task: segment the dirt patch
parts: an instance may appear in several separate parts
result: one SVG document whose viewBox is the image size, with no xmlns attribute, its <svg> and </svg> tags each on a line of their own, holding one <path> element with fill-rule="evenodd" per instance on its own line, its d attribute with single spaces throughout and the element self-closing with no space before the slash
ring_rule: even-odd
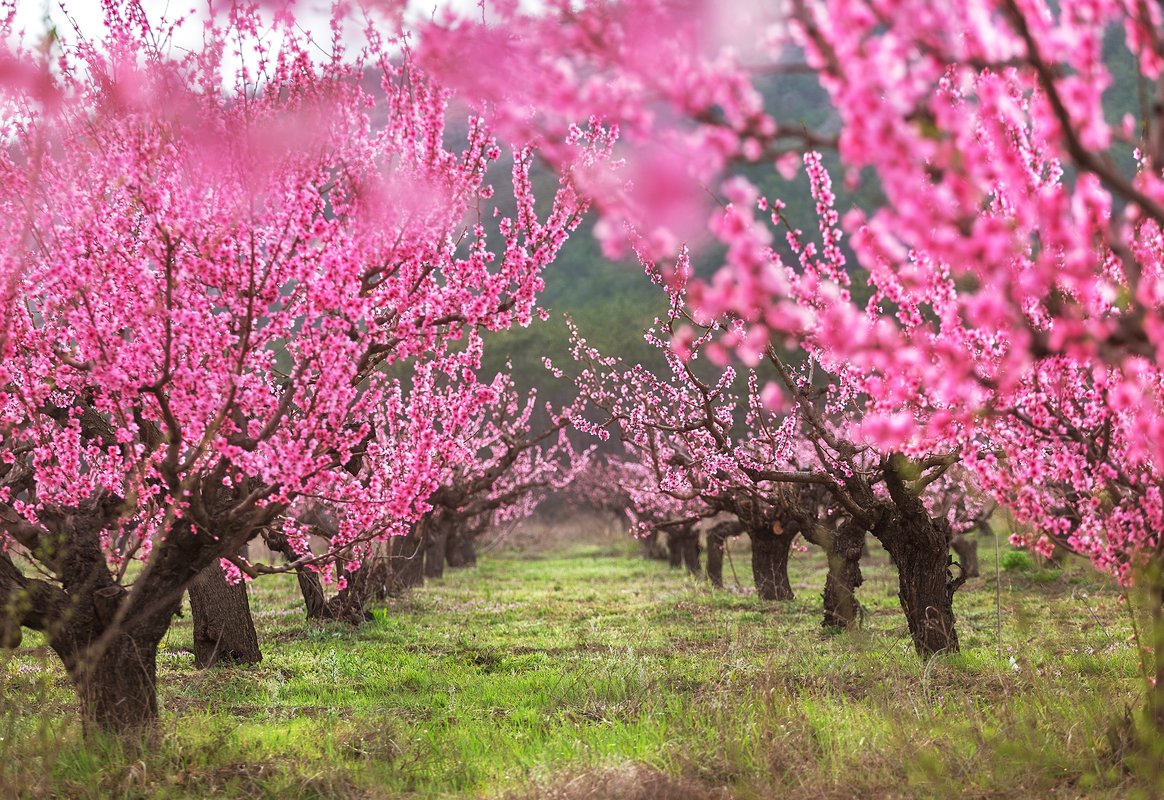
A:
<svg viewBox="0 0 1164 800">
<path fill-rule="evenodd" d="M 519 792 L 504 795 L 504 800 L 614 800 L 730 800 L 731 795 L 726 788 L 710 787 L 694 781 L 673 778 L 645 765 L 631 764 L 606 770 L 575 773 L 558 777 L 552 782 Z"/>
</svg>

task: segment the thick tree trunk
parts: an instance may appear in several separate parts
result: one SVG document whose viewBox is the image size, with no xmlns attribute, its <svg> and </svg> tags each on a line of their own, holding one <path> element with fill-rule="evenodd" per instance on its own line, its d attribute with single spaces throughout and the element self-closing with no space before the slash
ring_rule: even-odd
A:
<svg viewBox="0 0 1164 800">
<path fill-rule="evenodd" d="M 887 512 L 874 531 L 893 559 L 899 573 L 899 597 L 915 648 L 921 656 L 926 657 L 943 652 L 958 652 L 959 646 L 952 604 L 954 593 L 965 577 L 954 580 L 951 574 L 950 538 L 948 527 L 935 524 L 924 512 L 907 518 L 896 512 Z"/>
<path fill-rule="evenodd" d="M 855 590 L 864 582 L 860 567 L 860 561 L 865 550 L 865 532 L 861 526 L 851 520 L 845 520 L 833 531 L 819 525 L 812 528 L 806 538 L 821 547 L 826 555 L 828 571 L 822 596 L 823 604 L 823 615 L 822 626 L 828 628 L 850 628 L 858 622 L 859 608 Z"/>
<path fill-rule="evenodd" d="M 246 583 L 242 582 L 232 586 L 227 581 L 220 564 L 216 561 L 202 570 L 188 588 L 194 632 L 193 643 L 196 668 L 209 668 L 221 662 L 255 664 L 262 659 L 256 632 L 250 609 Z"/>
<path fill-rule="evenodd" d="M 698 534 L 694 531 L 685 539 L 683 547 L 683 560 L 689 574 L 697 577 L 701 575 L 700 546 Z"/>
<path fill-rule="evenodd" d="M 697 576 L 701 574 L 699 535 L 693 524 L 687 524 L 667 529 L 666 538 L 669 555 L 669 562 L 672 567 L 677 567 L 685 565 L 689 573 Z"/>
<path fill-rule="evenodd" d="M 380 548 L 386 546 L 382 543 L 376 545 L 375 553 L 372 558 L 370 568 L 371 594 L 373 599 L 380 602 L 385 601 L 389 595 L 392 579 L 390 561 L 390 556 L 384 553 Z"/>
<path fill-rule="evenodd" d="M 660 537 L 657 531 L 652 531 L 646 536 L 638 540 L 640 545 L 640 551 L 645 557 L 656 560 L 669 560 L 669 549 L 660 541 Z"/>
<path fill-rule="evenodd" d="M 42 632 L 76 687 L 85 733 L 104 732 L 133 737 L 152 726 L 157 720 L 156 661 L 158 646 L 180 604 L 186 582 L 192 579 L 200 543 L 174 535 L 178 542 L 162 541 L 131 593 L 114 581 L 101 550 L 99 534 L 109 518 L 95 504 L 54 521 L 69 538 L 52 560 L 61 585 L 24 575 L 5 553 L 0 553 L 0 609 L 13 618 L 4 639 L 10 645 L 20 638 L 11 632 L 19 624 Z"/>
<path fill-rule="evenodd" d="M 73 666 L 68 670 L 79 698 L 85 731 L 115 732 L 122 735 L 131 735 L 156 723 L 158 715 L 156 664 L 159 637 L 155 640 L 152 636 L 140 638 L 123 634 L 115 637 L 95 663 L 89 664 L 84 653 L 72 655 Z"/>
<path fill-rule="evenodd" d="M 478 535 L 484 530 L 484 526 L 467 527 L 462 525 L 452 525 L 449 529 L 446 539 L 445 549 L 447 565 L 451 568 L 463 568 L 476 566 L 477 558 L 475 542 Z"/>
<path fill-rule="evenodd" d="M 430 579 L 443 577 L 446 557 L 446 546 L 449 533 L 449 525 L 447 521 L 441 521 L 427 526 L 424 537 L 423 548 L 423 573 L 425 578 Z"/>
<path fill-rule="evenodd" d="M 405 536 L 391 538 L 390 556 L 391 580 L 389 595 L 397 596 L 410 588 L 423 585 L 423 554 L 420 535 L 414 531 Z"/>
<path fill-rule="evenodd" d="M 328 599 L 318 572 L 304 567 L 296 568 L 296 577 L 304 603 L 306 615 L 309 620 L 342 621 L 357 625 L 372 618 L 371 614 L 366 611 L 366 606 L 374 591 L 375 565 L 377 560 L 374 556 L 358 570 L 344 573 L 347 586 L 330 599 Z M 272 534 L 266 537 L 266 542 L 271 549 L 281 553 L 291 561 L 297 557 L 284 536 Z M 193 606 L 193 586 L 191 592 Z"/>
<path fill-rule="evenodd" d="M 962 574 L 968 578 L 980 576 L 980 572 L 978 556 L 978 542 L 968 537 L 961 535 L 956 535 L 951 541 L 951 547 L 958 556 L 958 562 L 962 570 Z"/>
<path fill-rule="evenodd" d="M 295 570 L 298 585 L 305 604 L 306 615 L 308 619 L 324 619 L 327 600 L 321 581 L 317 572 L 301 567 Z M 272 532 L 264 535 L 265 542 L 269 548 L 279 553 L 292 562 L 298 558 L 298 554 L 293 550 L 287 538 L 282 534 Z"/>
<path fill-rule="evenodd" d="M 681 566 L 683 562 L 683 543 L 681 535 L 677 531 L 668 530 L 666 537 L 669 565 L 673 568 L 677 568 Z"/>
<path fill-rule="evenodd" d="M 899 571 L 899 597 L 915 648 L 923 658 L 943 652 L 952 653 L 959 650 L 953 607 L 953 595 L 966 578 L 965 573 L 954 579 L 951 569 L 950 545 L 954 535 L 947 521 L 930 517 L 919 497 L 909 488 L 899 472 L 895 460 L 885 472 L 885 483 L 893 503 L 885 505 L 872 531 L 889 553 Z"/>
<path fill-rule="evenodd" d="M 718 530 L 718 524 L 709 531 L 706 538 L 707 556 L 707 577 L 714 586 L 723 588 L 723 558 L 726 536 L 722 531 Z"/>
<path fill-rule="evenodd" d="M 724 521 L 716 524 L 708 532 L 706 537 L 707 545 L 707 575 L 710 581 L 717 587 L 723 587 L 723 578 L 722 574 L 724 549 L 728 538 L 740 535 L 744 531 L 744 527 L 739 521 Z"/>
<path fill-rule="evenodd" d="M 751 540 L 753 576 L 757 592 L 762 600 L 793 600 L 794 595 L 787 573 L 790 549 L 796 535 L 787 533 L 776 534 L 767 526 L 750 528 L 748 532 Z"/>
<path fill-rule="evenodd" d="M 344 572 L 345 586 L 327 602 L 322 612 L 322 619 L 341 621 L 356 626 L 373 619 L 373 615 L 366 609 L 372 594 L 372 565 L 371 561 L 361 564 L 358 569 Z"/>
<path fill-rule="evenodd" d="M 464 556 L 464 547 L 469 535 L 462 525 L 451 525 L 446 536 L 445 545 L 445 562 L 449 568 L 461 568 L 467 566 Z"/>
</svg>

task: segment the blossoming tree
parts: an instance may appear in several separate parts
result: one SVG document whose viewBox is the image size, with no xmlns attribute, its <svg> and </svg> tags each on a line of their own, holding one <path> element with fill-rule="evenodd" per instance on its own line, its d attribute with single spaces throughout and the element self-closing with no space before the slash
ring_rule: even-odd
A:
<svg viewBox="0 0 1164 800">
<path fill-rule="evenodd" d="M 486 72 L 458 77 L 486 102 L 510 109 L 507 127 L 559 141 L 569 121 L 596 116 L 619 129 L 626 160 L 623 170 L 590 175 L 606 221 L 598 230 L 611 253 L 630 246 L 653 260 L 673 255 L 679 242 L 705 236 L 704 219 L 726 245 L 722 266 L 694 302 L 707 314 L 730 313 L 746 327 L 736 349 L 746 360 L 790 333 L 862 377 L 865 434 L 881 445 L 915 453 L 952 438 L 986 471 L 982 481 L 1034 511 L 1034 498 L 1047 491 L 1056 498 L 1044 534 L 1070 540 L 1099 567 L 1127 580 L 1142 577 L 1156 599 L 1159 641 L 1164 643 L 1164 553 L 1153 499 L 1159 492 L 1152 465 L 1161 463 L 1161 227 L 1164 223 L 1164 38 L 1156 4 L 1119 0 L 1059 4 L 1036 0 L 977 0 L 955 4 L 894 0 L 793 0 L 782 4 L 689 2 L 568 3 L 563 0 L 534 15 L 509 7 L 501 59 L 527 77 L 520 82 L 494 82 Z M 785 172 L 805 149 L 834 148 L 848 184 L 869 186 L 884 201 L 843 215 L 849 254 L 877 288 L 867 310 L 844 301 L 841 275 L 822 274 L 809 303 L 782 269 L 766 224 L 756 224 L 738 173 L 744 165 L 768 163 Z M 815 76 L 832 101 L 833 122 L 818 131 L 768 113 L 757 83 L 793 71 Z M 441 72 L 453 47 L 471 46 L 489 34 L 470 20 L 434 24 L 424 57 Z M 1145 102 L 1121 108 L 1112 100 L 1109 51 L 1121 49 Z M 1087 401 L 1072 410 L 1042 397 L 1048 368 L 1086 392 Z M 1066 463 L 1106 464 L 1088 488 Z M 1164 726 L 1164 680 L 1156 680 L 1155 711 Z M 1016 466 L 1019 452 L 1040 454 L 1038 470 Z M 1011 452 L 1011 464 L 990 476 L 1002 451 Z M 661 158 L 672 174 L 659 181 Z"/>
<path fill-rule="evenodd" d="M 496 244 L 486 232 L 492 164 L 500 153 L 480 119 L 470 120 L 459 151 L 446 149 L 446 95 L 369 27 L 361 49 L 345 51 L 342 14 L 335 12 L 330 41 L 314 41 L 284 12 L 270 22 L 241 3 L 211 15 L 198 48 L 168 47 L 177 22 L 149 20 L 139 3 L 105 2 L 105 35 L 99 40 L 78 39 L 57 52 L 50 67 L 29 54 L 14 58 L 44 80 L 9 84 L 2 117 L 6 147 L 0 157 L 4 310 L 0 335 L 0 533 L 0 599 L 5 644 L 19 642 L 21 626 L 42 631 L 74 680 L 87 724 L 120 731 L 148 725 L 157 715 L 154 655 L 187 584 L 219 558 L 230 571 L 263 572 L 238 554 L 241 546 L 303 498 L 323 499 L 339 510 L 332 548 L 341 556 L 360 535 L 397 533 L 423 514 L 453 442 L 408 410 L 400 386 L 382 367 L 407 359 L 455 359 L 446 344 L 478 326 L 494 329 L 531 320 L 545 267 L 577 221 L 584 205 L 564 177 L 544 218 L 535 212 L 527 151 L 517 151 L 512 172 L 516 215 L 500 219 Z M 468 391 L 443 417 L 467 421 L 480 399 Z"/>
</svg>

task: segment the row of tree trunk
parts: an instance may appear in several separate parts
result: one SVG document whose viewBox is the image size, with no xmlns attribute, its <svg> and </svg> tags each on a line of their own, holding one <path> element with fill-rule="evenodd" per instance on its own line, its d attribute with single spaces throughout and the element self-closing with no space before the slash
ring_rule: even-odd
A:
<svg viewBox="0 0 1164 800">
<path fill-rule="evenodd" d="M 477 560 L 474 533 L 449 522 L 438 522 L 380 545 L 384 549 L 356 568 L 344 571 L 345 587 L 328 599 L 318 573 L 303 566 L 295 571 L 308 619 L 341 621 L 357 625 L 372 618 L 367 606 L 373 601 L 382 601 L 424 583 L 425 578 L 441 578 L 446 564 L 451 567 L 475 566 Z M 193 643 L 196 668 L 209 668 L 221 663 L 257 664 L 262 657 L 245 583 L 230 584 L 219 563 L 215 562 L 201 571 L 188 588 L 194 631 Z M 291 561 L 297 558 L 286 537 L 273 533 L 264 537 L 268 546 Z M 699 570 L 697 554 L 694 569 Z"/>
<path fill-rule="evenodd" d="M 889 506 L 872 532 L 889 553 L 899 572 L 899 598 L 917 651 L 924 655 L 959 650 L 952 603 L 954 592 L 966 578 L 978 576 L 977 542 L 965 536 L 954 536 L 947 525 L 924 514 L 903 515 Z M 752 573 L 758 596 L 765 600 L 793 600 L 794 594 L 787 571 L 791 548 L 798 532 L 825 552 L 828 568 L 823 595 L 823 626 L 833 628 L 847 628 L 859 623 L 861 610 L 856 593 L 863 581 L 859 562 L 866 551 L 866 529 L 850 517 L 833 527 L 817 524 L 783 528 L 778 524 L 750 526 L 738 521 L 719 522 L 706 533 L 707 577 L 716 586 L 723 587 L 723 564 L 726 541 L 743 533 L 750 537 Z M 671 566 L 686 565 L 690 573 L 699 574 L 699 536 L 692 525 L 671 527 L 666 534 Z M 949 554 L 952 548 L 959 558 L 953 563 Z M 951 567 L 959 566 L 959 576 L 953 577 Z"/>
</svg>

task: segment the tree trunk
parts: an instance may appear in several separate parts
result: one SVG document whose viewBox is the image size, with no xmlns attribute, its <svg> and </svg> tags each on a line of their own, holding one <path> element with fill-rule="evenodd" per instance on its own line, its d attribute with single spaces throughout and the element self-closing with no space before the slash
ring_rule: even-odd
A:
<svg viewBox="0 0 1164 800">
<path fill-rule="evenodd" d="M 716 524 L 708 532 L 706 537 L 707 547 L 707 575 L 712 584 L 718 587 L 723 587 L 723 558 L 725 546 L 728 538 L 740 535 L 744 530 L 742 524 L 737 521 L 724 521 Z"/>
<path fill-rule="evenodd" d="M 84 728 L 88 733 L 96 730 L 131 736 L 155 724 L 158 716 L 156 682 L 156 659 L 160 636 L 156 641 L 151 637 L 140 638 L 124 634 L 114 638 L 94 664 L 86 664 L 84 654 L 74 654 L 74 666 L 68 670 L 79 697 Z"/>
<path fill-rule="evenodd" d="M 953 653 L 959 650 L 953 607 L 953 595 L 966 578 L 965 573 L 954 579 L 951 569 L 950 545 L 954 535 L 947 521 L 930 517 L 921 500 L 908 486 L 898 469 L 899 458 L 893 458 L 885 472 L 885 483 L 893 504 L 885 504 L 872 531 L 887 550 L 898 568 L 899 578 L 899 598 L 908 623 L 915 650 L 924 658 L 942 652 Z"/>
<path fill-rule="evenodd" d="M 443 577 L 446 554 L 446 546 L 449 525 L 446 520 L 428 525 L 425 531 L 423 545 L 423 574 L 426 579 L 430 579 Z"/>
<path fill-rule="evenodd" d="M 899 599 L 908 624 L 912 640 L 919 655 L 926 657 L 942 652 L 957 652 L 959 648 L 952 605 L 954 593 L 965 577 L 954 580 L 951 574 L 950 541 L 948 526 L 937 525 L 924 512 L 906 517 L 894 510 L 886 513 L 873 531 L 889 553 L 898 569 L 899 579 Z"/>
<path fill-rule="evenodd" d="M 683 560 L 689 574 L 697 577 L 701 575 L 700 546 L 698 534 L 693 529 L 685 538 L 683 542 Z"/>
<path fill-rule="evenodd" d="M 186 583 L 195 576 L 194 568 L 202 542 L 174 536 L 177 541 L 164 540 L 157 548 L 131 593 L 114 581 L 101 548 L 99 535 L 109 518 L 91 505 L 61 520 L 59 529 L 69 536 L 54 562 L 61 586 L 22 573 L 5 553 L 0 552 L 0 609 L 15 618 L 7 627 L 5 642 L 11 644 L 19 638 L 11 632 L 17 624 L 43 632 L 51 649 L 57 654 L 77 691 L 85 734 L 100 731 L 134 738 L 157 721 L 156 660 L 158 646 L 179 606 Z"/>
<path fill-rule="evenodd" d="M 446 536 L 445 545 L 445 562 L 449 568 L 461 568 L 467 566 L 464 556 L 464 546 L 468 535 L 463 525 L 451 525 Z"/>
<path fill-rule="evenodd" d="M 381 549 L 385 543 L 377 543 L 371 562 L 370 569 L 371 593 L 374 600 L 381 602 L 385 601 L 389 595 L 392 579 L 390 563 L 390 556 L 385 554 Z"/>
<path fill-rule="evenodd" d="M 423 585 L 423 553 L 419 534 L 414 531 L 405 536 L 392 537 L 390 551 L 391 583 L 389 589 L 389 595 L 397 596 L 410 588 Z"/>
<path fill-rule="evenodd" d="M 752 549 L 752 568 L 755 585 L 760 598 L 764 600 L 793 600 L 794 595 L 787 573 L 790 549 L 796 535 L 787 533 L 775 534 L 766 526 L 749 529 Z"/>
<path fill-rule="evenodd" d="M 828 628 L 848 628 L 857 624 L 860 607 L 856 597 L 856 590 L 863 582 L 860 561 L 865 550 L 866 537 L 864 529 L 852 520 L 846 520 L 834 531 L 820 525 L 812 527 L 806 537 L 824 550 L 829 567 L 822 596 L 823 606 L 822 626 Z"/>
<path fill-rule="evenodd" d="M 669 560 L 669 550 L 660 541 L 660 537 L 658 531 L 651 531 L 648 535 L 639 539 L 640 551 L 642 555 L 650 559 L 659 560 Z"/>
<path fill-rule="evenodd" d="M 951 547 L 958 556 L 958 562 L 962 570 L 962 574 L 968 578 L 980 576 L 978 553 L 978 542 L 968 537 L 961 535 L 956 535 L 951 541 Z"/>
<path fill-rule="evenodd" d="M 200 669 L 212 667 L 220 662 L 255 664 L 262 659 L 254 623 L 251 615 L 246 583 L 242 582 L 232 586 L 227 581 L 220 564 L 216 561 L 202 570 L 188 588 L 194 632 L 194 645 L 195 667 Z"/>
<path fill-rule="evenodd" d="M 298 567 L 295 571 L 297 582 L 304 601 L 307 619 L 324 619 L 327 602 L 326 596 L 318 573 L 305 567 Z M 270 549 L 281 554 L 291 562 L 297 559 L 298 555 L 292 548 L 286 536 L 276 532 L 268 532 L 264 537 L 265 542 Z"/>
<path fill-rule="evenodd" d="M 707 577 L 712 584 L 719 588 L 723 588 L 723 559 L 726 536 L 722 531 L 718 530 L 718 524 L 709 531 L 706 538 L 707 556 Z"/>
<path fill-rule="evenodd" d="M 344 571 L 345 586 L 327 602 L 322 612 L 322 619 L 345 622 L 355 627 L 374 618 L 366 608 L 372 594 L 372 563 L 370 559 L 360 564 L 358 569 Z"/>
<path fill-rule="evenodd" d="M 477 556 L 475 542 L 477 537 L 465 535 L 460 538 L 459 559 L 462 565 L 468 567 L 474 567 L 477 563 Z"/>
<path fill-rule="evenodd" d="M 666 538 L 668 553 L 668 559 L 670 567 L 677 568 L 683 564 L 683 544 L 681 535 L 677 531 L 671 530 L 667 530 Z"/>
<path fill-rule="evenodd" d="M 307 619 L 312 620 L 334 620 L 356 625 L 373 618 L 365 609 L 368 601 L 374 593 L 374 577 L 377 558 L 373 555 L 359 570 L 343 572 L 347 585 L 334 596 L 328 599 L 318 572 L 304 567 L 296 568 L 296 577 L 304 602 Z M 268 533 L 266 540 L 268 546 L 291 560 L 297 557 L 285 536 Z M 193 605 L 193 586 L 190 593 Z"/>
</svg>

